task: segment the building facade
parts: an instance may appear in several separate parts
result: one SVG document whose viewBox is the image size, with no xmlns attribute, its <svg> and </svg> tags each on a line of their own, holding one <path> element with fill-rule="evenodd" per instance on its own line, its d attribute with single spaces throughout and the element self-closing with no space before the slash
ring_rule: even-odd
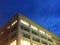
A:
<svg viewBox="0 0 60 45">
<path fill-rule="evenodd" d="M 0 45 L 60 45 L 59 42 L 60 44 L 60 39 L 56 36 L 50 32 L 43 28 L 37 24 L 33 22 L 21 14 L 16 14 L 16 16 L 15 16 L 11 19 L 3 26 L 1 31 L 0 32 L 1 36 L 0 37 L 1 42 L 0 40 L 1 44 Z"/>
</svg>

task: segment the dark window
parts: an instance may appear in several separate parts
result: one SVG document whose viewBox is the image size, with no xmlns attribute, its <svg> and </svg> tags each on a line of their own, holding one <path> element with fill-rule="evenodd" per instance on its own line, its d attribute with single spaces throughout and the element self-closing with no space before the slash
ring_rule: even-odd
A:
<svg viewBox="0 0 60 45">
<path fill-rule="evenodd" d="M 48 44 L 51 45 L 53 44 Z"/>
<path fill-rule="evenodd" d="M 16 37 L 16 33 L 15 33 L 11 35 L 11 39 L 14 39 L 12 38 Z"/>
<path fill-rule="evenodd" d="M 14 32 L 17 28 L 17 26 L 12 29 L 11 28 L 11 32 Z"/>
<path fill-rule="evenodd" d="M 33 40 L 37 42 L 40 42 L 39 38 L 33 37 Z"/>
<path fill-rule="evenodd" d="M 23 33 L 23 36 L 27 38 L 30 38 L 30 35 L 29 34 Z"/>
<path fill-rule="evenodd" d="M 32 30 L 32 32 L 33 34 L 38 36 L 39 34 L 36 32 Z"/>
<path fill-rule="evenodd" d="M 41 35 L 41 38 L 47 39 L 46 38 L 44 35 Z"/>
<path fill-rule="evenodd" d="M 26 27 L 22 26 L 21 25 L 21 29 L 26 31 L 29 32 L 30 32 L 30 29 Z"/>
<path fill-rule="evenodd" d="M 42 40 L 42 44 L 48 45 L 47 44 L 47 42 L 43 41 Z"/>
<path fill-rule="evenodd" d="M 48 41 L 52 42 L 52 39 L 48 38 Z"/>
<path fill-rule="evenodd" d="M 8 42 L 9 39 L 7 37 L 4 41 L 4 42 Z"/>
<path fill-rule="evenodd" d="M 5 34 L 9 34 L 9 31 L 6 31 Z"/>
</svg>

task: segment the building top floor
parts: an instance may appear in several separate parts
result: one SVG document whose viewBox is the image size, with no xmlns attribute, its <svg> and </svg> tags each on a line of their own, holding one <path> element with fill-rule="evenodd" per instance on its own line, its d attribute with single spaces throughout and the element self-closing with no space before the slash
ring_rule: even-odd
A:
<svg viewBox="0 0 60 45">
<path fill-rule="evenodd" d="M 21 23 L 28 27 L 30 27 L 36 31 L 40 31 L 42 34 L 46 34 L 48 37 L 52 37 L 57 40 L 60 41 L 60 39 L 56 36 L 50 32 L 39 25 L 29 19 L 21 14 L 17 14 L 9 20 L 2 28 L 1 30 L 3 30 L 1 31 L 0 32 L 4 33 L 2 32 L 3 31 L 7 29 L 8 29 L 14 25 L 16 24 L 20 25 L 18 24 Z"/>
</svg>

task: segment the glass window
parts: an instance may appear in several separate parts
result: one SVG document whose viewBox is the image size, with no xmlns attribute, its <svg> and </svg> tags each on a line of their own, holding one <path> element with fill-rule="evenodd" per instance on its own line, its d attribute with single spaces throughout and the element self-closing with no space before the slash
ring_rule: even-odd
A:
<svg viewBox="0 0 60 45">
<path fill-rule="evenodd" d="M 9 35 L 9 31 L 7 31 L 3 33 L 7 35 L 8 33 Z"/>
<path fill-rule="evenodd" d="M 41 38 L 47 39 L 46 38 L 46 36 L 42 35 L 41 34 Z"/>
<path fill-rule="evenodd" d="M 16 31 L 15 33 L 11 35 L 11 39 L 14 39 L 12 38 L 16 37 Z"/>
<path fill-rule="evenodd" d="M 48 41 L 52 42 L 52 39 L 48 38 Z"/>
<path fill-rule="evenodd" d="M 17 28 L 17 26 L 16 26 L 10 30 L 12 31 L 10 32 L 14 32 Z"/>
<path fill-rule="evenodd" d="M 45 32 L 41 30 L 39 30 L 40 33 L 45 34 Z"/>
<path fill-rule="evenodd" d="M 40 39 L 39 38 L 33 37 L 33 40 L 37 42 L 40 42 Z"/>
<path fill-rule="evenodd" d="M 34 26 L 32 24 L 31 27 L 32 28 L 35 30 L 37 30 L 39 29 Z"/>
<path fill-rule="evenodd" d="M 16 20 L 10 25 L 12 26 L 16 24 L 17 22 L 17 20 Z"/>
<path fill-rule="evenodd" d="M 25 40 L 21 39 L 21 45 L 30 45 L 30 41 Z"/>
<path fill-rule="evenodd" d="M 34 43 L 31 44 L 34 45 L 38 45 L 40 44 Z"/>
<path fill-rule="evenodd" d="M 9 29 L 11 27 L 9 26 L 6 28 Z"/>
<path fill-rule="evenodd" d="M 38 36 L 39 34 L 35 31 L 32 30 L 32 32 L 33 34 Z"/>
<path fill-rule="evenodd" d="M 29 26 L 29 23 L 21 19 L 20 22 L 28 26 Z"/>
<path fill-rule="evenodd" d="M 48 45 L 47 42 L 43 41 L 42 40 L 42 44 L 47 45 Z"/>
<path fill-rule="evenodd" d="M 30 38 L 30 35 L 25 33 L 22 33 L 24 37 L 29 38 Z"/>
<path fill-rule="evenodd" d="M 51 44 L 49 43 L 49 45 L 53 45 Z"/>
<path fill-rule="evenodd" d="M 51 36 L 50 35 L 46 33 L 46 37 L 47 36 L 51 38 Z"/>
<path fill-rule="evenodd" d="M 11 42 L 10 45 L 16 45 L 16 40 L 15 40 Z"/>
<path fill-rule="evenodd" d="M 30 32 L 30 29 L 26 27 L 22 26 L 21 25 L 21 29 L 26 31 L 29 32 Z"/>
<path fill-rule="evenodd" d="M 10 40 L 7 38 L 5 38 L 4 42 L 8 42 Z"/>
</svg>

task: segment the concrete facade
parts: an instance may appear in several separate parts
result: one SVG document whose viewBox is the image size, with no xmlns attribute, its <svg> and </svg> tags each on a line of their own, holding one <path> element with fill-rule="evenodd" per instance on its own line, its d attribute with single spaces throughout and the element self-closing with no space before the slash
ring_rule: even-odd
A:
<svg viewBox="0 0 60 45">
<path fill-rule="evenodd" d="M 60 45 L 59 42 L 60 44 L 60 39 L 56 36 L 42 27 L 32 21 L 21 14 L 16 14 L 16 16 L 15 16 L 11 19 L 3 26 L 1 30 L 3 31 L 0 31 L 1 35 L 0 39 L 2 43 L 0 44 L 3 45 Z"/>
</svg>

